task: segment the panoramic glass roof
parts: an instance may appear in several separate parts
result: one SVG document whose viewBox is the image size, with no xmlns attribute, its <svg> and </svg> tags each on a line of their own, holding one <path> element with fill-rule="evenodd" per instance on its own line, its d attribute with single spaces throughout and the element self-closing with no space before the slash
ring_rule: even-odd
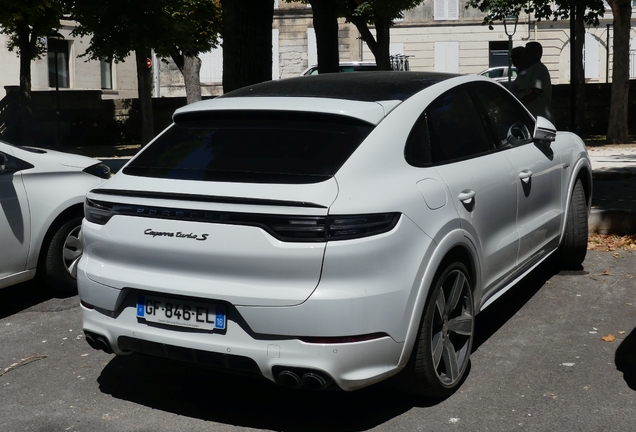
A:
<svg viewBox="0 0 636 432">
<path fill-rule="evenodd" d="M 307 97 L 330 98 L 372 102 L 387 100 L 398 100 L 403 101 L 425 88 L 458 75 L 454 74 L 419 72 L 388 72 L 364 72 L 323 74 L 270 81 L 245 87 L 225 94 L 220 98 L 243 97 Z"/>
</svg>

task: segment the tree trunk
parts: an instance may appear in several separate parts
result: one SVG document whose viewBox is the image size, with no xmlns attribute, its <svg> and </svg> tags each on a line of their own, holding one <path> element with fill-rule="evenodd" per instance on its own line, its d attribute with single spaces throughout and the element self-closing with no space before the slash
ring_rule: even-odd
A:
<svg viewBox="0 0 636 432">
<path fill-rule="evenodd" d="M 223 25 L 223 88 L 226 93 L 238 88 L 272 79 L 272 31 L 274 0 L 222 0 Z"/>
<path fill-rule="evenodd" d="M 152 100 L 152 81 L 151 70 L 147 65 L 147 59 L 150 58 L 150 50 L 144 47 L 140 47 L 135 52 L 136 65 L 137 71 L 138 93 L 141 121 L 141 145 L 144 146 L 154 138 L 154 126 Z"/>
<path fill-rule="evenodd" d="M 349 0 L 347 6 L 348 10 L 347 19 L 354 24 L 360 33 L 362 40 L 366 43 L 376 60 L 378 70 L 391 70 L 390 53 L 390 28 L 392 23 L 390 19 L 379 16 L 374 17 L 374 23 L 376 31 L 376 37 L 374 37 L 368 26 L 366 18 L 362 16 L 355 16 L 350 11 L 354 11 L 358 3 L 354 0 Z"/>
<path fill-rule="evenodd" d="M 338 24 L 338 14 L 337 5 L 335 0 L 308 0 L 312 7 L 313 15 L 313 23 L 316 36 L 318 60 L 318 74 L 339 72 Z"/>
<path fill-rule="evenodd" d="M 202 99 L 201 93 L 200 72 L 202 62 L 200 58 L 196 56 L 186 56 L 184 58 L 184 67 L 182 71 L 184 78 L 186 93 L 187 104 L 199 101 Z"/>
<path fill-rule="evenodd" d="M 18 121 L 15 130 L 15 134 L 12 134 L 17 143 L 24 145 L 33 145 L 32 124 L 32 93 L 31 60 L 33 57 L 35 47 L 30 41 L 30 30 L 26 23 L 18 28 L 19 40 L 24 42 L 19 47 L 19 65 L 20 85 L 18 99 Z"/>
<path fill-rule="evenodd" d="M 631 0 L 608 0 L 614 17 L 613 24 L 614 33 L 613 44 L 613 64 L 611 98 L 607 137 L 607 143 L 624 143 L 628 142 L 628 106 L 629 84 L 629 50 L 630 24 L 632 8 Z"/>
<path fill-rule="evenodd" d="M 390 53 L 390 32 L 391 20 L 383 17 L 377 17 L 375 20 L 376 33 L 377 37 L 377 52 L 375 55 L 378 70 L 382 70 L 386 71 L 391 70 Z"/>
<path fill-rule="evenodd" d="M 583 57 L 585 37 L 585 4 L 579 0 L 577 3 L 575 17 L 575 52 L 576 60 L 575 64 L 577 85 L 576 102 L 577 109 L 576 112 L 576 133 L 580 135 L 584 135 L 586 122 L 585 117 L 585 108 L 586 104 L 585 99 L 585 73 Z"/>
</svg>

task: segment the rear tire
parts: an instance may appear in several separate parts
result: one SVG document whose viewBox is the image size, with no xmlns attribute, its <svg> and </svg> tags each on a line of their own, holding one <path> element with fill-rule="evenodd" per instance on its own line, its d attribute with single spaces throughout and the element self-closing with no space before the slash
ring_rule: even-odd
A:
<svg viewBox="0 0 636 432">
<path fill-rule="evenodd" d="M 584 261 L 587 252 L 588 230 L 588 220 L 587 203 L 583 186 L 579 178 L 576 183 L 571 197 L 566 219 L 565 234 L 562 242 L 557 252 L 557 258 L 561 267 L 567 268 L 580 267 Z"/>
<path fill-rule="evenodd" d="M 468 367 L 474 334 L 474 304 L 471 281 L 466 267 L 460 262 L 453 262 L 446 266 L 438 274 L 426 306 L 411 357 L 405 368 L 396 378 L 396 383 L 400 390 L 420 396 L 442 398 L 450 396 L 462 383 Z"/>
<path fill-rule="evenodd" d="M 49 243 L 45 246 L 46 250 L 45 260 L 42 267 L 42 276 L 47 284 L 53 289 L 69 293 L 77 293 L 77 264 L 82 255 L 83 251 L 81 240 L 81 230 L 82 216 L 75 216 L 58 226 Z"/>
</svg>

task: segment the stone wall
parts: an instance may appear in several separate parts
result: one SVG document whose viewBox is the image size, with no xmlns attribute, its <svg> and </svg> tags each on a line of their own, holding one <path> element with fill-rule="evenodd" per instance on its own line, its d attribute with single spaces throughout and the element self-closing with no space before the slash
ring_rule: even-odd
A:
<svg viewBox="0 0 636 432">
<path fill-rule="evenodd" d="M 129 143 L 134 144 L 139 143 L 140 119 L 137 99 L 115 99 L 103 100 L 101 90 L 85 90 L 81 91 L 65 90 L 58 93 L 54 91 L 33 91 L 33 124 L 32 128 L 34 145 L 45 147 L 55 147 L 59 129 L 60 146 L 116 145 Z M 586 119 L 584 133 L 591 135 L 604 135 L 607 131 L 611 90 L 611 84 L 586 84 Z M 176 109 L 187 104 L 184 96 L 170 98 L 153 98 L 154 121 L 155 133 L 159 133 L 171 123 L 172 115 Z M 568 130 L 570 117 L 569 110 L 569 84 L 553 85 L 553 111 L 555 115 L 555 124 L 559 130 Z M 631 80 L 630 84 L 629 107 L 629 129 L 631 134 L 636 134 L 636 80 Z M 17 139 L 16 122 L 2 138 L 8 141 L 18 143 Z M 17 86 L 6 86 L 6 92 L 17 92 Z M 59 119 L 55 114 L 58 102 L 60 109 Z"/>
</svg>

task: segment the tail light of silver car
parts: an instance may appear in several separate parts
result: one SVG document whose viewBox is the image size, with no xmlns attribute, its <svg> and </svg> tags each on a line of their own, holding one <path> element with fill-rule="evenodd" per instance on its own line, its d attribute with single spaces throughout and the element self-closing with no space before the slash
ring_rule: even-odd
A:
<svg viewBox="0 0 636 432">
<path fill-rule="evenodd" d="M 396 225 L 400 217 L 400 213 L 387 213 L 355 215 L 306 216 L 256 214 L 250 213 L 225 212 L 131 205 L 105 202 L 91 199 L 87 199 L 85 203 L 85 217 L 89 222 L 104 225 L 115 215 L 164 219 L 193 221 L 205 223 L 215 223 L 219 224 L 253 226 L 261 228 L 279 240 L 287 242 L 320 242 L 361 238 L 381 234 L 392 230 Z"/>
</svg>

